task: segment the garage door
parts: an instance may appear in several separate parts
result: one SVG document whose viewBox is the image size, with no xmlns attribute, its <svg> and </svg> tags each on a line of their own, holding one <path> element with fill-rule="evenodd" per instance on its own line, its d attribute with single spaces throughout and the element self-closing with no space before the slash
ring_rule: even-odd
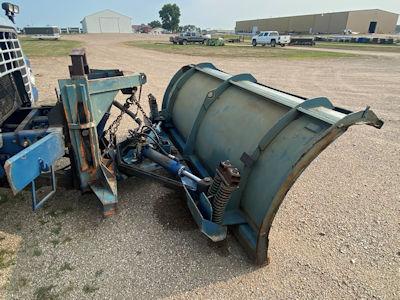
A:
<svg viewBox="0 0 400 300">
<path fill-rule="evenodd" d="M 119 20 L 118 18 L 108 17 L 100 17 L 100 31 L 103 33 L 119 33 L 120 31 L 119 24 Z"/>
</svg>

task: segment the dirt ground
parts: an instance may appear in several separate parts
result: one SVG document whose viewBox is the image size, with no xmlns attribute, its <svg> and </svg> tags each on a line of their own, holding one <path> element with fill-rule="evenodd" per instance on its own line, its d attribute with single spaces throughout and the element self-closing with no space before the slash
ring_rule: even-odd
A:
<svg viewBox="0 0 400 300">
<path fill-rule="evenodd" d="M 232 74 L 251 73 L 262 83 L 307 97 L 327 96 L 335 105 L 354 110 L 364 109 L 367 104 L 386 122 L 381 131 L 368 126 L 354 126 L 315 160 L 299 179 L 288 194 L 274 222 L 270 237 L 270 265 L 260 268 L 253 266 L 234 237 L 229 236 L 225 243 L 213 244 L 198 231 L 180 194 L 151 181 L 133 178 L 119 184 L 119 213 L 111 218 L 103 219 L 95 196 L 61 189 L 42 211 L 31 213 L 29 193 L 10 199 L 0 206 L 0 243 L 12 260 L 9 266 L 0 270 L 0 296 L 9 299 L 91 299 L 206 298 L 331 299 L 400 299 L 400 55 L 382 56 L 378 54 L 354 58 L 306 60 L 215 58 L 212 62 L 221 69 Z M 164 90 L 175 72 L 185 64 L 210 61 L 208 57 L 193 57 L 147 51 L 122 45 L 123 41 L 142 37 L 127 35 L 88 35 L 78 37 L 86 42 L 89 64 L 94 68 L 119 68 L 129 72 L 145 72 L 148 78 L 144 93 L 153 93 L 161 103 Z M 32 64 L 43 103 L 54 102 L 54 90 L 58 78 L 68 77 L 69 58 L 32 58 Z M 130 124 L 126 119 L 122 136 Z"/>
</svg>

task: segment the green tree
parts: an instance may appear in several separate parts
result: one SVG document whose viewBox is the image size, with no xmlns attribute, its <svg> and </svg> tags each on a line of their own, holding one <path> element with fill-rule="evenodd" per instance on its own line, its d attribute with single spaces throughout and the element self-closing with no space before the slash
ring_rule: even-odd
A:
<svg viewBox="0 0 400 300">
<path fill-rule="evenodd" d="M 162 27 L 162 25 L 160 21 L 156 20 L 153 21 L 147 24 L 149 25 L 149 26 L 153 28 L 157 28 Z"/>
<path fill-rule="evenodd" d="M 162 23 L 162 27 L 167 30 L 173 31 L 177 31 L 179 27 L 181 13 L 179 7 L 175 4 L 165 4 L 159 12 L 159 15 L 161 19 Z"/>
</svg>

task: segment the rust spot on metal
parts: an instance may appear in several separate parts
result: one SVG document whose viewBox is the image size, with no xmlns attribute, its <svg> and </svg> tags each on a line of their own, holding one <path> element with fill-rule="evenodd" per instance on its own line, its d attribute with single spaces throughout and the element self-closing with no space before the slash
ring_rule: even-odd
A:
<svg viewBox="0 0 400 300">
<path fill-rule="evenodd" d="M 83 171 L 87 171 L 89 167 L 85 157 L 86 157 L 85 155 L 85 151 L 84 144 L 82 141 L 79 146 L 80 147 L 79 151 L 80 149 L 81 157 L 81 170 Z"/>
<path fill-rule="evenodd" d="M 92 167 L 89 168 L 84 172 L 89 175 L 88 183 L 92 183 L 96 181 L 97 179 L 97 169 Z"/>
<path fill-rule="evenodd" d="M 7 160 L 4 165 L 4 169 L 6 173 L 8 181 L 9 184 L 11 188 L 14 195 L 16 195 L 18 192 L 11 179 L 11 166 L 8 162 Z"/>
<path fill-rule="evenodd" d="M 110 217 L 116 214 L 116 205 L 112 205 L 114 206 L 111 208 L 106 209 L 108 210 L 103 211 L 103 216 L 106 218 Z"/>
<path fill-rule="evenodd" d="M 98 142 L 93 136 L 94 133 L 92 129 L 88 129 L 90 130 L 90 136 L 91 154 L 92 158 L 94 167 L 98 167 L 99 165 L 99 156 L 96 145 L 98 145 Z"/>
<path fill-rule="evenodd" d="M 70 117 L 67 111 L 66 106 L 67 105 L 62 105 L 65 117 L 65 118 L 67 121 L 67 123 L 71 123 L 73 121 L 68 117 Z"/>
</svg>

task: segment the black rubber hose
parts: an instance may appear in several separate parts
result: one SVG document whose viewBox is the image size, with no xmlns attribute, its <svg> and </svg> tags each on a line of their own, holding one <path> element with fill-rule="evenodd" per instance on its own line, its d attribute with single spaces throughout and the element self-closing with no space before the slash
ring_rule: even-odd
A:
<svg viewBox="0 0 400 300">
<path fill-rule="evenodd" d="M 157 142 L 154 138 L 149 135 L 145 133 L 139 133 L 139 135 L 144 136 L 151 139 L 160 150 L 161 151 L 166 155 L 168 156 L 170 154 L 167 152 L 163 149 L 161 144 Z"/>
<path fill-rule="evenodd" d="M 119 110 L 124 111 L 129 116 L 139 125 L 140 125 L 136 119 L 137 115 L 137 112 L 136 114 L 131 111 L 127 110 L 125 111 L 125 110 L 124 106 L 120 103 L 119 102 L 114 100 L 113 103 L 113 105 L 119 109 Z"/>
<path fill-rule="evenodd" d="M 141 130 L 141 133 L 145 133 L 142 131 L 146 128 L 147 128 L 153 132 L 157 139 L 160 144 L 161 142 L 161 140 L 157 132 L 153 127 L 146 125 L 144 125 Z"/>
</svg>

